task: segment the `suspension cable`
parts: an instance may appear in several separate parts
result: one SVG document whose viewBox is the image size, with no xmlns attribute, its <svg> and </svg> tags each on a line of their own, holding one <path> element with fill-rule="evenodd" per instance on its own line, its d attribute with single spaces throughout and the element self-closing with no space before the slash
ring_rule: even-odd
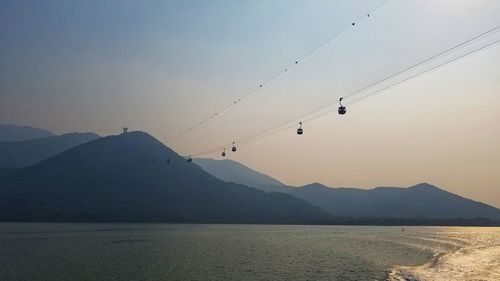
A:
<svg viewBox="0 0 500 281">
<path fill-rule="evenodd" d="M 212 114 L 194 124 L 188 128 L 182 131 L 167 139 L 166 142 L 170 142 L 185 135 L 186 134 L 194 130 L 213 119 L 216 118 L 231 108 L 245 99 L 259 92 L 263 87 L 282 75 L 315 53 L 320 49 L 337 38 L 344 33 L 353 28 L 360 22 L 365 19 L 369 18 L 378 10 L 387 3 L 392 0 L 386 0 L 376 7 L 370 12 L 360 16 L 350 23 L 343 26 L 341 30 L 333 35 L 325 41 L 316 47 L 311 50 L 307 53 L 290 64 L 286 66 L 280 71 L 271 76 L 258 85 L 252 89 L 221 108 Z"/>
<path fill-rule="evenodd" d="M 239 146 L 247 144 L 290 128 L 296 125 L 296 121 L 315 113 L 317 113 L 302 121 L 303 122 L 312 121 L 330 113 L 334 112 L 337 108 L 330 109 L 324 112 L 317 112 L 329 108 L 337 102 L 333 103 L 329 103 L 316 109 L 278 124 L 266 129 L 236 141 Z M 408 82 L 426 74 L 430 73 L 458 61 L 478 53 L 492 47 L 500 42 L 500 40 L 498 40 L 473 50 L 426 70 L 413 75 L 393 84 L 352 101 L 346 105 L 353 105 L 373 96 L 378 95 L 392 88 Z M 209 154 L 216 152 L 229 145 L 225 145 L 215 147 L 193 154 L 193 156 L 197 156 Z M 409 70 L 417 66 L 430 61 L 429 58 L 423 62 L 415 65 L 413 67 L 409 68 L 402 72 L 400 70 L 399 74 Z M 389 80 L 386 77 L 375 84 L 381 84 L 379 83 Z M 449 52 L 458 48 L 452 48 L 447 52 Z M 460 46 L 464 47 L 465 45 L 461 42 Z M 498 27 L 491 30 L 498 30 L 500 27 Z M 480 36 L 476 36 L 475 39 L 480 38 Z M 487 32 L 481 36 L 486 36 Z M 467 40 L 469 43 L 473 41 Z M 438 56 L 434 56 L 436 59 Z"/>
</svg>

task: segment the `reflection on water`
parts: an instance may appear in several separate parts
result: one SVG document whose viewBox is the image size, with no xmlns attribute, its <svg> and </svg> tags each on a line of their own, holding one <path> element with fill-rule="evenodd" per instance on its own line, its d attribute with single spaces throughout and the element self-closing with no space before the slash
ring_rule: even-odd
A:
<svg viewBox="0 0 500 281">
<path fill-rule="evenodd" d="M 0 227 L 0 275 L 2 281 L 19 280 L 45 281 L 70 280 L 146 280 L 150 281 L 173 280 L 432 280 L 500 280 L 500 228 L 469 228 L 407 227 L 403 233 L 399 227 L 296 226 L 244 225 L 151 225 L 129 224 L 14 224 L 2 223 Z"/>
<path fill-rule="evenodd" d="M 418 228 L 410 235 L 415 239 L 436 243 L 429 248 L 434 252 L 434 256 L 431 260 L 424 264 L 419 266 L 397 266 L 393 267 L 389 275 L 389 280 L 500 280 L 500 228 Z M 446 245 L 451 248 L 442 247 Z M 422 245 L 423 248 L 428 245 Z"/>
</svg>

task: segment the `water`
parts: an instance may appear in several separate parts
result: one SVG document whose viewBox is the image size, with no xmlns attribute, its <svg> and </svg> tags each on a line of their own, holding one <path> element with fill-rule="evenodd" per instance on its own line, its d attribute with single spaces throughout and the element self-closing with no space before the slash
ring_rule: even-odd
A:
<svg viewBox="0 0 500 281">
<path fill-rule="evenodd" d="M 186 225 L 122 224 L 20 224 L 0 223 L 0 280 L 56 281 L 61 280 L 85 281 L 96 280 L 158 281 L 169 280 L 500 280 L 500 228 L 407 227 L 403 233 L 399 227 L 298 226 L 244 225 Z"/>
</svg>

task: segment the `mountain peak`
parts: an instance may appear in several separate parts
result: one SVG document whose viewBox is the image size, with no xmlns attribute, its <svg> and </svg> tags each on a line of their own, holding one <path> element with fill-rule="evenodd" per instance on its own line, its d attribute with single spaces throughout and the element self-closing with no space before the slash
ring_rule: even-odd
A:
<svg viewBox="0 0 500 281">
<path fill-rule="evenodd" d="M 330 187 L 320 183 L 316 182 L 308 184 L 307 184 L 301 187 L 302 188 L 330 188 Z"/>
<path fill-rule="evenodd" d="M 35 165 L 20 169 L 0 177 L 0 220 L 23 221 L 36 221 L 139 222 L 193 222 L 284 223 L 313 222 L 328 219 L 329 215 L 317 207 L 290 195 L 275 192 L 267 193 L 245 186 L 221 181 L 212 176 L 193 163 L 189 163 L 176 153 L 147 133 L 138 131 L 101 138 L 79 145 Z"/>
<path fill-rule="evenodd" d="M 121 139 L 133 139 L 137 140 L 141 139 L 144 140 L 157 141 L 155 138 L 148 133 L 143 131 L 130 131 L 132 132 L 122 133 L 118 135 L 114 135 L 111 137 L 117 137 Z"/>
<path fill-rule="evenodd" d="M 169 148 L 148 133 L 143 131 L 133 131 L 116 135 L 112 135 L 104 137 L 98 140 L 97 143 L 102 143 L 103 145 L 122 144 L 132 145 L 135 147 L 144 147 L 149 148 L 156 147 L 160 147 Z"/>
<path fill-rule="evenodd" d="M 135 145 L 139 146 L 158 147 L 166 148 L 172 152 L 173 151 L 153 136 L 146 132 L 142 131 L 134 131 L 130 132 L 124 133 L 117 135 L 109 136 L 112 141 L 119 142 L 124 142 Z"/>
<path fill-rule="evenodd" d="M 86 144 L 78 146 L 59 155 L 65 157 L 76 154 L 83 155 L 87 155 L 103 159 L 105 158 L 111 161 L 126 161 L 151 162 L 151 163 L 171 161 L 175 163 L 184 162 L 184 159 L 171 149 L 166 146 L 151 135 L 143 131 L 133 131 L 117 135 L 113 135 L 100 138 Z"/>
<path fill-rule="evenodd" d="M 441 189 L 431 184 L 427 183 L 423 182 L 425 183 L 421 183 L 408 187 L 408 189 L 412 189 L 427 190 L 441 190 Z"/>
</svg>

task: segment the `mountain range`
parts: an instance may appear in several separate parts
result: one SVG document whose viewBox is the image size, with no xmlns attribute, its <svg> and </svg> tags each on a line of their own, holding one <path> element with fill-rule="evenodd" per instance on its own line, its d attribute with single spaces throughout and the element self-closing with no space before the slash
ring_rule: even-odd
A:
<svg viewBox="0 0 500 281">
<path fill-rule="evenodd" d="M 470 219 L 480 217 L 495 219 L 500 219 L 500 210 L 492 206 L 471 200 L 446 191 L 427 183 L 418 184 L 407 188 L 391 187 L 379 187 L 372 189 L 342 188 L 332 188 L 316 183 L 293 189 L 288 193 L 305 200 L 323 209 L 332 215 L 346 217 L 372 217 L 395 218 L 437 218 L 441 219 L 460 218 Z"/>
<path fill-rule="evenodd" d="M 434 218 L 439 219 L 484 217 L 496 220 L 500 219 L 500 210 L 492 206 L 471 200 L 446 191 L 427 183 L 422 183 L 407 188 L 391 187 L 379 187 L 372 189 L 346 188 L 332 188 L 321 184 L 315 183 L 299 187 L 287 186 L 261 173 L 230 160 L 197 159 L 193 160 L 204 169 L 220 179 L 240 183 L 244 183 L 264 191 L 272 191 L 286 193 L 302 199 L 326 211 L 332 216 L 349 217 L 409 218 Z M 233 173 L 234 169 L 238 173 Z"/>
<path fill-rule="evenodd" d="M 235 161 L 227 159 L 221 160 L 217 160 L 206 158 L 194 158 L 193 162 L 209 173 L 226 182 L 233 182 L 257 188 L 268 192 L 272 191 L 281 192 L 287 192 L 287 189 L 285 185 L 279 181 L 267 175 L 249 168 Z"/>
<path fill-rule="evenodd" d="M 45 137 L 54 136 L 53 132 L 43 129 L 35 128 L 27 126 L 11 125 L 0 124 L 0 141 L 20 141 L 38 138 Z"/>
<path fill-rule="evenodd" d="M 488 221 L 463 222 L 459 219 L 473 220 L 478 217 L 500 222 L 500 209 L 462 197 L 426 183 L 405 188 L 397 187 L 380 187 L 372 189 L 344 188 L 333 188 L 317 183 L 298 187 L 288 186 L 275 179 L 232 160 L 195 159 L 192 164 L 146 133 L 140 131 L 102 138 L 92 133 L 74 133 L 58 136 L 41 137 L 29 140 L 0 142 L 0 221 L 53 221 L 188 222 L 257 223 L 301 223 L 388 224 L 412 223 L 417 224 L 464 224 L 487 225 Z M 18 131 L 24 128 L 31 132 L 31 127 L 18 127 Z"/>
<path fill-rule="evenodd" d="M 48 221 L 105 222 L 195 222 L 228 223 L 309 223 L 326 220 L 330 217 L 320 208 L 288 194 L 278 193 L 267 193 L 254 188 L 219 180 L 183 158 L 145 132 L 132 132 L 125 134 L 100 138 L 72 148 L 55 156 L 28 167 L 20 168 L 6 168 L 0 170 L 0 221 Z"/>
<path fill-rule="evenodd" d="M 80 144 L 86 143 L 100 137 L 96 134 L 92 133 L 70 133 L 65 135 L 44 137 L 18 141 L 0 141 L 0 168 L 5 167 L 22 167 L 29 166 L 56 155 Z"/>
</svg>

